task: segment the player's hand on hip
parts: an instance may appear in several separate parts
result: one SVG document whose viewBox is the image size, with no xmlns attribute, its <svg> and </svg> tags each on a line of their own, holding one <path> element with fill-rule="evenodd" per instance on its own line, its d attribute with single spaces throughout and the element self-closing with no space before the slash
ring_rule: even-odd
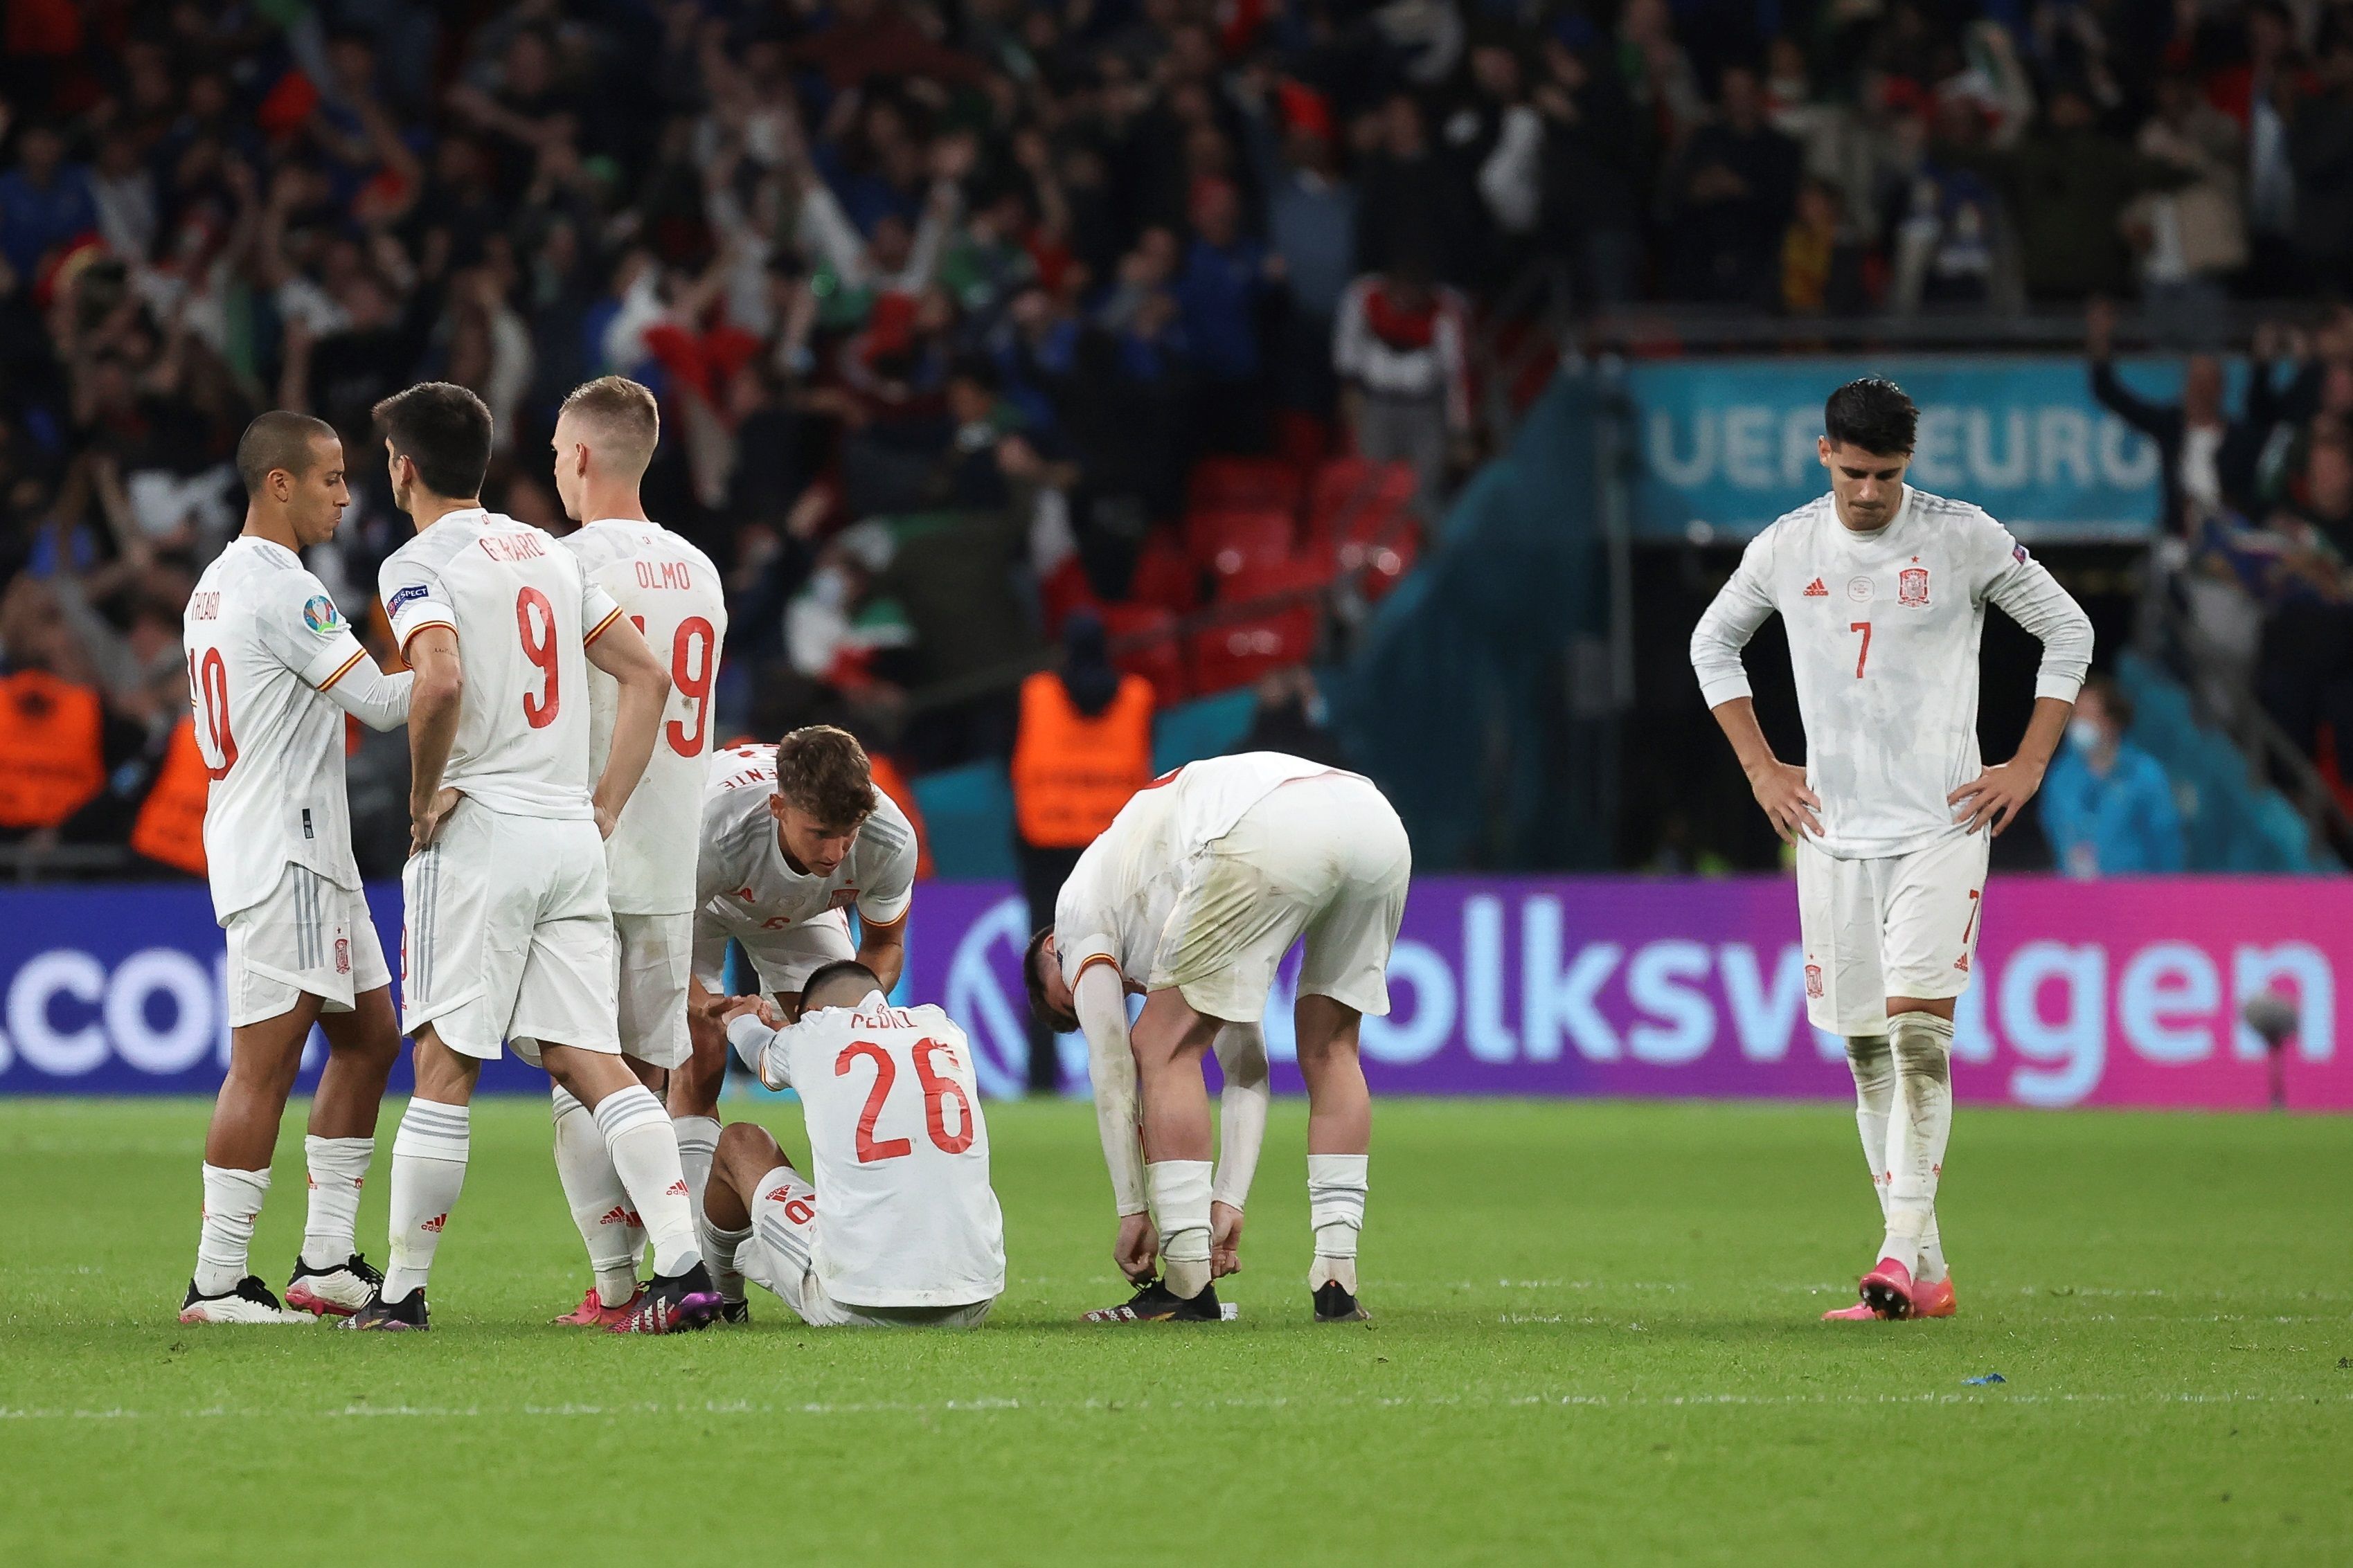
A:
<svg viewBox="0 0 2353 1568">
<path fill-rule="evenodd" d="M 617 815 L 600 805 L 593 806 L 595 820 L 601 838 L 609 840 L 617 826 Z"/>
<path fill-rule="evenodd" d="M 419 853 L 433 844 L 450 813 L 461 797 L 461 792 L 454 788 L 445 787 L 437 792 L 422 809 L 412 800 L 412 834 L 411 855 Z"/>
<path fill-rule="evenodd" d="M 1774 761 L 1749 775 L 1754 796 L 1784 842 L 1795 844 L 1800 836 L 1821 837 L 1822 830 L 1816 815 L 1822 803 L 1807 785 L 1804 767 Z"/>
<path fill-rule="evenodd" d="M 1239 1256 L 1239 1247 L 1244 1222 L 1243 1210 L 1221 1202 L 1213 1202 L 1211 1207 L 1212 1227 L 1212 1279 L 1240 1272 L 1241 1266 Z"/>
<path fill-rule="evenodd" d="M 1158 1255 L 1158 1235 L 1147 1212 L 1122 1215 L 1113 1253 L 1114 1261 L 1132 1282 L 1142 1284 L 1154 1277 Z"/>
<path fill-rule="evenodd" d="M 1978 778 L 1951 792 L 1947 802 L 1957 808 L 1955 820 L 1965 824 L 1971 835 L 1985 826 L 1996 837 L 2014 821 L 2027 802 L 2038 792 L 2044 770 L 2031 763 L 2015 761 L 1986 768 Z"/>
</svg>

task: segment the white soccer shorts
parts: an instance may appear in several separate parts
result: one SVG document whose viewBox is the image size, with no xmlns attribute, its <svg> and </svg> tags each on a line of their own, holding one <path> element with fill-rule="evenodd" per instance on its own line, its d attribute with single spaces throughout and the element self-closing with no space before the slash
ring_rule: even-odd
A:
<svg viewBox="0 0 2353 1568">
<path fill-rule="evenodd" d="M 1888 1027 L 1885 1002 L 1891 996 L 1937 999 L 1957 996 L 1968 985 L 1981 920 L 1989 834 L 1957 834 L 1910 854 L 1873 859 L 1834 859 L 1803 838 L 1797 847 L 1796 866 L 1809 1018 L 1813 1026 L 1841 1035 L 1883 1035 Z"/>
<path fill-rule="evenodd" d="M 1146 988 L 1177 987 L 1196 1012 L 1227 1021 L 1255 1021 L 1261 1016 L 1277 968 L 1293 942 L 1305 936 L 1299 994 L 1326 995 L 1365 1015 L 1386 1016 L 1390 1009 L 1385 973 L 1402 916 L 1412 868 L 1409 838 L 1392 806 L 1367 780 L 1335 773 L 1286 783 L 1250 808 L 1229 832 L 1197 857 L 1165 934 Z"/>
<path fill-rule="evenodd" d="M 548 819 L 501 813 L 464 798 L 449 815 L 435 845 L 409 859 L 404 871 L 404 1034 L 433 1023 L 443 1043 L 462 1055 L 495 1060 L 504 1041 L 527 1061 L 538 1062 L 540 1041 L 617 1054 L 615 935 L 607 899 L 604 846 L 593 822 L 584 819 Z"/>
<path fill-rule="evenodd" d="M 849 938 L 846 912 L 835 909 L 785 929 L 742 933 L 730 931 L 704 915 L 695 916 L 693 969 L 695 980 L 712 994 L 723 994 L 725 946 L 731 938 L 741 942 L 756 973 L 762 994 L 798 994 L 807 976 L 827 963 L 856 958 L 857 949 Z"/>
<path fill-rule="evenodd" d="M 307 867 L 289 864 L 270 894 L 259 903 L 231 914 L 226 921 L 228 1024 L 236 1028 L 275 1018 L 294 1009 L 304 993 L 321 997 L 323 1012 L 352 1012 L 356 996 L 390 984 L 390 972 L 362 891 L 340 888 Z"/>
<path fill-rule="evenodd" d="M 778 1166 L 763 1176 L 751 1209 L 754 1235 L 738 1249 L 737 1267 L 746 1279 L 776 1293 L 808 1325 L 818 1327 L 977 1327 L 987 1316 L 994 1301 L 944 1308 L 884 1308 L 851 1306 L 831 1300 L 812 1265 L 818 1240 L 817 1196 L 814 1188 L 790 1166 Z"/>
<path fill-rule="evenodd" d="M 654 915 L 617 913 L 612 917 L 616 933 L 618 1036 L 623 1052 L 656 1068 L 676 1068 L 691 1058 L 687 1007 L 694 918 L 689 913 Z"/>
</svg>

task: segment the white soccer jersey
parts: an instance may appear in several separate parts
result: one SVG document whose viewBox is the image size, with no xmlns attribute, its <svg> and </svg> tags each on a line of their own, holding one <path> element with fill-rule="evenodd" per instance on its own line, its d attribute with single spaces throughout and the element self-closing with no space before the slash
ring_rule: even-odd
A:
<svg viewBox="0 0 2353 1568">
<path fill-rule="evenodd" d="M 2073 701 L 2093 654 L 2091 623 L 2074 601 L 2005 529 L 1978 507 L 1907 488 L 1894 517 L 1880 530 L 1859 534 L 1839 521 L 1829 493 L 1782 518 L 1757 537 L 1692 634 L 1691 657 L 1709 707 L 1750 693 L 1740 651 L 1768 616 L 1778 610 L 1786 623 L 1807 746 L 1808 784 L 1821 801 L 1820 848 L 1837 858 L 1873 858 L 1905 854 L 1962 831 L 1947 795 L 1983 771 L 1977 733 L 1980 639 L 1987 603 L 1997 604 L 2044 645 L 2035 694 Z"/>
<path fill-rule="evenodd" d="M 818 877 L 794 870 L 785 858 L 768 802 L 776 792 L 776 745 L 755 744 L 731 748 L 717 754 L 702 813 L 696 904 L 701 913 L 736 937 L 787 930 L 836 909 L 856 908 L 863 922 L 884 926 L 897 921 L 910 907 L 917 855 L 914 832 L 898 805 L 878 789 L 876 810 L 865 820 L 849 854 L 830 876 Z"/>
<path fill-rule="evenodd" d="M 693 910 L 700 818 L 713 745 L 712 706 L 727 617 L 720 574 L 705 554 L 679 535 L 646 521 L 607 520 L 589 523 L 559 542 L 576 557 L 587 580 L 611 595 L 669 668 L 672 689 L 652 757 L 607 843 L 611 908 L 620 914 L 684 914 Z M 609 752 L 620 690 L 617 680 L 590 667 L 590 780 L 600 774 Z"/>
<path fill-rule="evenodd" d="M 794 1087 L 801 1099 L 812 1155 L 818 1212 L 811 1265 L 833 1301 L 866 1307 L 948 1307 L 988 1301 L 1002 1293 L 1005 1266 L 1001 1214 L 990 1184 L 988 1140 L 966 1037 L 939 1006 L 896 1009 L 871 994 L 857 1010 L 828 1007 L 773 1035 L 754 1019 L 739 1019 L 730 1032 L 739 1054 L 769 1088 Z"/>
<path fill-rule="evenodd" d="M 344 714 L 322 693 L 367 658 L 323 586 L 293 552 L 269 541 L 240 535 L 204 572 L 184 614 L 184 634 L 196 741 L 211 782 L 203 830 L 214 906 L 221 920 L 267 899 L 290 864 L 300 865 L 346 890 L 362 887 L 352 849 L 344 773 Z"/>
<path fill-rule="evenodd" d="M 1188 763 L 1138 791 L 1082 855 L 1058 896 L 1056 909 L 1057 950 L 1067 981 L 1073 985 L 1090 959 L 1110 958 L 1128 979 L 1143 984 L 1150 977 L 1166 925 L 1194 861 L 1209 845 L 1225 837 L 1246 812 L 1284 783 L 1342 771 L 1282 753 L 1261 751 Z"/>
<path fill-rule="evenodd" d="M 378 588 L 403 654 L 417 633 L 429 626 L 448 626 L 456 631 L 466 679 L 460 721 L 443 782 L 491 810 L 541 817 L 586 818 L 592 816 L 586 645 L 620 617 L 620 610 L 605 590 L 586 582 L 577 563 L 540 530 L 476 508 L 446 515 L 394 552 L 381 567 Z"/>
</svg>

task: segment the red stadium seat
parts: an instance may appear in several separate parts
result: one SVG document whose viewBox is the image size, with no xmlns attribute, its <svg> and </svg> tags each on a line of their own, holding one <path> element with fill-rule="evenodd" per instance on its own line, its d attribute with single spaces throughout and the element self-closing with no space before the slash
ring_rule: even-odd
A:
<svg viewBox="0 0 2353 1568">
<path fill-rule="evenodd" d="M 1279 458 L 1209 458 L 1197 463 L 1187 479 L 1187 511 L 1194 512 L 1219 510 L 1266 510 L 1296 514 L 1303 489 L 1299 471 Z"/>
<path fill-rule="evenodd" d="M 1075 555 L 1068 559 L 1039 583 L 1040 609 L 1048 636 L 1058 636 L 1064 622 L 1072 612 L 1082 607 L 1102 610 L 1083 569 Z"/>
<path fill-rule="evenodd" d="M 1400 462 L 1377 463 L 1355 457 L 1329 461 L 1318 468 L 1309 498 L 1308 533 L 1317 538 L 1367 537 L 1366 529 L 1376 533 L 1392 518 L 1410 508 L 1417 487 L 1411 468 Z"/>
<path fill-rule="evenodd" d="M 1139 603 L 1160 606 L 1181 616 L 1196 608 L 1201 600 L 1201 564 L 1187 554 L 1184 544 L 1173 529 L 1155 528 L 1146 540 L 1132 576 L 1129 597 Z"/>
<path fill-rule="evenodd" d="M 1195 633 L 1192 641 L 1193 670 L 1197 690 L 1203 695 L 1247 684 L 1273 669 L 1304 662 L 1314 656 L 1321 617 L 1321 598 L 1313 592 L 1329 584 L 1329 567 L 1314 560 L 1289 560 L 1250 567 L 1220 578 L 1219 603 L 1236 605 L 1288 595 L 1298 595 L 1293 602 L 1243 619 L 1207 627 Z"/>
<path fill-rule="evenodd" d="M 1280 563 L 1292 556 L 1295 531 L 1290 513 L 1269 509 L 1248 510 L 1214 510 L 1193 513 L 1187 520 L 1187 552 L 1195 563 L 1215 573 L 1220 580 L 1249 569 Z"/>
<path fill-rule="evenodd" d="M 1367 601 L 1378 601 L 1410 570 L 1418 558 L 1418 531 L 1408 523 L 1384 541 L 1350 540 L 1337 546 L 1336 561 L 1340 573 L 1353 576 L 1357 590 Z"/>
<path fill-rule="evenodd" d="M 1103 606 L 1102 612 L 1106 632 L 1113 647 L 1113 661 L 1123 672 L 1140 675 L 1153 685 L 1156 703 L 1164 708 L 1186 700 L 1191 693 L 1180 637 L 1175 634 L 1178 618 L 1166 607 L 1151 604 L 1124 603 Z M 1136 647 L 1119 646 L 1132 638 L 1143 639 Z"/>
</svg>

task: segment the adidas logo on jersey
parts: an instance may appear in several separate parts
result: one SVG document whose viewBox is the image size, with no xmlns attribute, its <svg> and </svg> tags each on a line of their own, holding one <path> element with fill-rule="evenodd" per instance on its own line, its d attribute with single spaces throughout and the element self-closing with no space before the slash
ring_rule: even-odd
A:
<svg viewBox="0 0 2353 1568">
<path fill-rule="evenodd" d="M 793 1195 L 793 1189 L 788 1184 L 781 1185 L 765 1194 L 763 1201 L 776 1203 L 782 1203 L 789 1200 Z"/>
<path fill-rule="evenodd" d="M 616 1225 L 636 1226 L 641 1224 L 639 1216 L 624 1206 L 617 1205 L 601 1216 L 598 1222 L 600 1226 Z"/>
<path fill-rule="evenodd" d="M 1818 576 L 1810 582 L 1802 593 L 1804 597 L 1829 597 L 1825 582 Z"/>
<path fill-rule="evenodd" d="M 681 1179 L 670 1185 L 666 1191 L 669 1195 L 689 1196 L 689 1188 L 684 1180 Z"/>
</svg>

